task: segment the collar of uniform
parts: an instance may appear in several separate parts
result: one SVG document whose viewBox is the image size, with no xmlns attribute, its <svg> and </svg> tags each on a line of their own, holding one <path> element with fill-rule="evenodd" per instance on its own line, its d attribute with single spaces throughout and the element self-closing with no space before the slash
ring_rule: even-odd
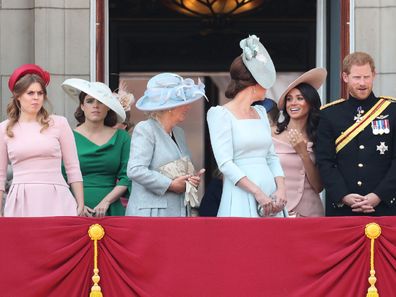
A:
<svg viewBox="0 0 396 297">
<path fill-rule="evenodd" d="M 361 100 L 362 99 L 357 99 L 351 95 L 349 95 L 348 102 L 349 102 L 354 106 L 358 107 L 359 106 L 365 107 L 366 106 L 371 106 L 377 102 L 378 98 L 375 96 L 373 92 L 371 92 L 369 96 L 365 99 Z"/>
</svg>

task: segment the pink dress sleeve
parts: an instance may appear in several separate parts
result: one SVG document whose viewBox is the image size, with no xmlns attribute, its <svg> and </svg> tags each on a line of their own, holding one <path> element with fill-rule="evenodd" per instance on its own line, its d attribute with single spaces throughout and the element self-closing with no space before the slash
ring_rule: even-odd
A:
<svg viewBox="0 0 396 297">
<path fill-rule="evenodd" d="M 83 181 L 78 157 L 77 150 L 74 137 L 71 129 L 65 117 L 56 117 L 59 119 L 60 131 L 59 139 L 61 150 L 62 157 L 64 165 L 66 171 L 67 179 L 68 184 L 75 183 L 73 182 Z"/>
<path fill-rule="evenodd" d="M 0 191 L 5 191 L 5 184 L 7 176 L 8 155 L 7 149 L 7 145 L 5 140 L 6 136 L 5 133 L 6 125 L 6 121 L 5 121 L 0 124 Z"/>
</svg>

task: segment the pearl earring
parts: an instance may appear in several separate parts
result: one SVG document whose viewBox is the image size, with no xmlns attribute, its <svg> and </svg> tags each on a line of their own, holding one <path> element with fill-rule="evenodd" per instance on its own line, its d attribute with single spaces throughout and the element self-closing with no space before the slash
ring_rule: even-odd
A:
<svg viewBox="0 0 396 297">
<path fill-rule="evenodd" d="M 285 121 L 285 117 L 283 111 L 284 110 L 281 110 L 279 111 L 278 122 L 281 123 Z"/>
</svg>

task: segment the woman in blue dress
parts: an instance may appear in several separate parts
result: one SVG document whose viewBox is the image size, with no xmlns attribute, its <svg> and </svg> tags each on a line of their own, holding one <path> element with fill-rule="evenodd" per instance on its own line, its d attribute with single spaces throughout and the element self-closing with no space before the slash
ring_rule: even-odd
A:
<svg viewBox="0 0 396 297">
<path fill-rule="evenodd" d="M 240 45 L 243 50 L 242 55 L 236 58 L 231 65 L 230 70 L 231 81 L 227 88 L 225 95 L 232 100 L 224 105 L 210 108 L 207 115 L 211 142 L 217 164 L 224 177 L 223 191 L 220 204 L 218 216 L 246 217 L 259 217 L 258 207 L 263 209 L 263 215 L 283 216 L 283 210 L 286 203 L 286 193 L 284 183 L 284 175 L 278 158 L 274 151 L 271 136 L 271 130 L 264 107 L 259 105 L 251 106 L 254 102 L 265 99 L 266 90 L 275 83 L 276 74 L 271 58 L 257 37 L 253 35 L 241 41 Z"/>
</svg>

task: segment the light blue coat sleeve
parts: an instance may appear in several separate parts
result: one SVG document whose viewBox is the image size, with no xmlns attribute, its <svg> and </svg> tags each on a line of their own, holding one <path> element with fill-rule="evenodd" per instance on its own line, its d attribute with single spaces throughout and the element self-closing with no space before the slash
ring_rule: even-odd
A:
<svg viewBox="0 0 396 297">
<path fill-rule="evenodd" d="M 147 122 L 140 122 L 134 129 L 131 141 L 130 154 L 127 169 L 127 174 L 130 179 L 138 183 L 144 187 L 149 191 L 157 195 L 164 195 L 171 184 L 172 180 L 159 172 L 150 168 L 154 154 L 155 142 L 154 133 L 150 126 Z"/>
<path fill-rule="evenodd" d="M 234 162 L 232 131 L 232 125 L 230 116 L 224 108 L 225 107 L 217 106 L 209 109 L 207 115 L 207 119 L 209 130 L 211 143 L 214 155 L 219 169 L 225 177 L 232 181 L 234 185 L 242 178 L 246 176 L 246 175 Z"/>
<path fill-rule="evenodd" d="M 274 146 L 272 142 L 271 145 L 267 155 L 266 158 L 268 166 L 270 169 L 274 177 L 278 177 L 279 176 L 284 177 L 284 173 L 282 168 L 281 165 L 279 158 L 275 152 Z"/>
</svg>

